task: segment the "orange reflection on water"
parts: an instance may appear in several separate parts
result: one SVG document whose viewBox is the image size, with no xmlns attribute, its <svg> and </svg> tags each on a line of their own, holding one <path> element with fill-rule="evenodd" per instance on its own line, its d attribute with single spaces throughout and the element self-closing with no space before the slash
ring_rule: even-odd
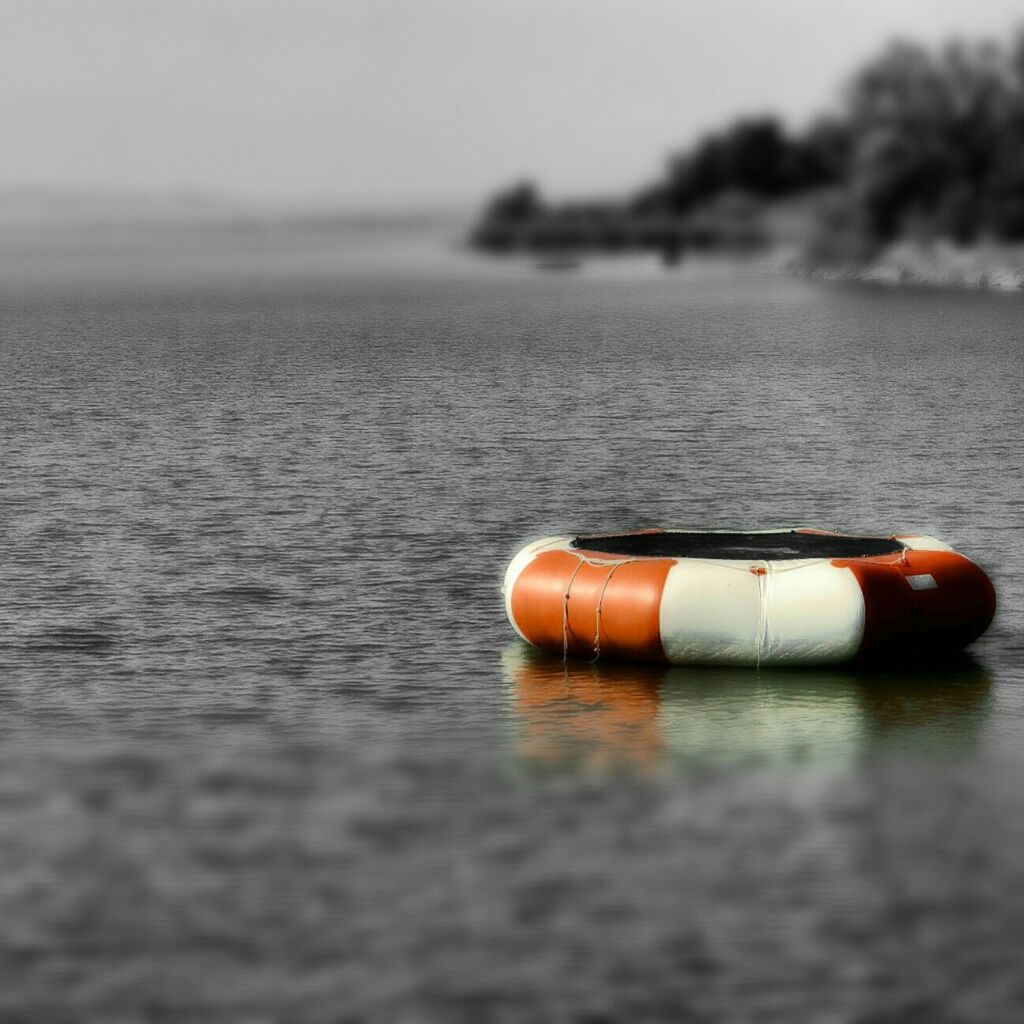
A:
<svg viewBox="0 0 1024 1024">
<path fill-rule="evenodd" d="M 600 772 L 612 769 L 652 770 L 661 760 L 665 745 L 658 724 L 659 685 L 665 674 L 665 669 L 605 662 L 598 664 L 575 660 L 566 661 L 520 646 L 508 649 L 504 658 L 506 677 L 511 686 L 519 729 L 519 756 L 535 765 L 574 765 L 584 770 Z"/>
</svg>

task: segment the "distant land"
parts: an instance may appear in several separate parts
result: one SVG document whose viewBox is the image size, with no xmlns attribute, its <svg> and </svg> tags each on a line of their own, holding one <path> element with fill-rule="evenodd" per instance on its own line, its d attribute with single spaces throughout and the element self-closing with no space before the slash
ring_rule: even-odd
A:
<svg viewBox="0 0 1024 1024">
<path fill-rule="evenodd" d="M 768 253 L 774 266 L 823 277 L 856 277 L 875 281 L 1017 288 L 1024 286 L 1024 36 L 1023 32 L 1005 43 L 952 41 L 936 49 L 896 41 L 847 80 L 836 108 L 795 132 L 771 115 L 744 116 L 669 158 L 663 171 L 625 196 L 550 202 L 533 181 L 519 181 L 498 192 L 480 212 L 468 239 L 477 250 L 491 254 L 526 254 L 542 265 L 566 265 L 590 255 L 653 252 L 669 265 L 701 252 Z"/>
<path fill-rule="evenodd" d="M 186 227 L 240 224 L 331 226 L 384 231 L 441 224 L 466 223 L 467 211 L 431 207 L 390 210 L 354 208 L 340 204 L 278 201 L 271 203 L 248 201 L 198 190 L 151 191 L 111 188 L 101 189 L 38 185 L 24 185 L 13 187 L 0 187 L 0 227 L 52 228 L 179 226 Z"/>
<path fill-rule="evenodd" d="M 355 273 L 381 275 L 403 271 L 419 272 L 443 264 L 446 244 L 451 250 L 471 217 L 468 211 L 430 208 L 398 211 L 322 207 L 298 203 L 258 203 L 187 191 L 150 193 L 115 189 L 68 189 L 44 186 L 0 189 L 0 287 L 6 291 L 82 287 L 163 287 L 187 284 L 255 280 L 278 281 L 300 276 L 331 280 Z"/>
</svg>

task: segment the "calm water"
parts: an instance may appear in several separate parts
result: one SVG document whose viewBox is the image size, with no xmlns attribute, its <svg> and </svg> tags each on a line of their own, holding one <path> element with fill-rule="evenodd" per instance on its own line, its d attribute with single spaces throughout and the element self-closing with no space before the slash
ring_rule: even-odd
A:
<svg viewBox="0 0 1024 1024">
<path fill-rule="evenodd" d="M 421 1022 L 480 1021 L 1018 1021 L 1024 998 L 1024 499 L 1020 485 L 1024 300 L 1011 296 L 884 290 L 706 273 L 665 276 L 612 270 L 563 275 L 424 262 L 402 268 L 312 261 L 203 273 L 10 287 L 0 305 L 2 588 L 0 592 L 0 1016 L 11 1021 Z M 968 658 L 923 672 L 661 670 L 580 665 L 530 655 L 506 623 L 498 589 L 505 562 L 524 541 L 550 533 L 649 526 L 811 526 L 856 531 L 934 532 L 988 568 L 1001 598 L 997 622 Z"/>
</svg>

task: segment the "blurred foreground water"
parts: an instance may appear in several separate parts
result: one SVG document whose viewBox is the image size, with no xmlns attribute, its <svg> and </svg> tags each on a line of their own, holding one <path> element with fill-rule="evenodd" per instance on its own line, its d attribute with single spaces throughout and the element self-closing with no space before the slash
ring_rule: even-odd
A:
<svg viewBox="0 0 1024 1024">
<path fill-rule="evenodd" d="M 5 252 L 0 328 L 3 587 L 0 593 L 0 1016 L 9 1021 L 979 1021 L 1017 1021 L 1024 1001 L 1024 786 L 1024 537 L 1018 464 L 1024 444 L 1020 297 L 764 280 L 738 270 L 607 264 L 568 275 L 473 261 L 426 245 L 352 244 L 323 232 L 266 245 L 249 237 L 178 248 L 147 241 L 127 260 L 124 249 Z M 855 531 L 935 533 L 982 563 L 996 583 L 1001 605 L 992 631 L 963 658 L 919 670 L 726 671 L 564 663 L 527 650 L 507 626 L 498 589 L 505 562 L 525 540 L 553 533 L 655 526 L 809 526 Z"/>
</svg>

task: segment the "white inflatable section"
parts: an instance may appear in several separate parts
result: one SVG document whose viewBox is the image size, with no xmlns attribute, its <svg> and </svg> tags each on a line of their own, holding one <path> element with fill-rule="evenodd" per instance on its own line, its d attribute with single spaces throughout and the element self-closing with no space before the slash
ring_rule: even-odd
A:
<svg viewBox="0 0 1024 1024">
<path fill-rule="evenodd" d="M 863 639 L 865 620 L 865 604 L 863 592 L 853 572 L 847 568 L 836 567 L 829 561 L 818 561 L 806 564 L 788 563 L 766 575 L 766 604 L 768 625 L 760 659 L 762 663 L 775 664 L 824 663 L 845 661 L 856 655 Z"/>
<path fill-rule="evenodd" d="M 666 657 L 671 662 L 687 663 L 744 662 L 756 663 L 758 636 L 761 620 L 761 604 L 758 578 L 749 572 L 749 562 L 685 560 L 674 565 L 667 575 L 660 608 L 660 632 Z"/>
<path fill-rule="evenodd" d="M 685 559 L 678 562 L 668 573 L 661 605 L 660 630 L 666 657 L 673 663 L 789 664 L 841 662 L 853 656 L 861 644 L 864 628 L 864 598 L 853 572 L 819 559 L 760 564 L 764 574 L 753 573 L 751 561 Z"/>
</svg>

